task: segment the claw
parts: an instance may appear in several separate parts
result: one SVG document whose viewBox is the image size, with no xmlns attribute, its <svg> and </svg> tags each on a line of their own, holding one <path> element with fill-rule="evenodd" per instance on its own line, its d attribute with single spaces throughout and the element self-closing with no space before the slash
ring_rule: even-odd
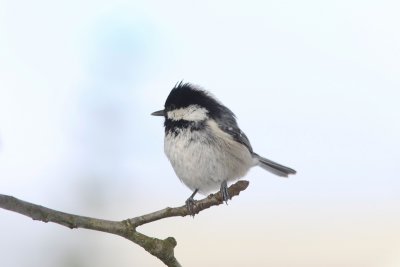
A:
<svg viewBox="0 0 400 267">
<path fill-rule="evenodd" d="M 198 191 L 198 189 L 196 189 L 193 193 L 185 202 L 187 209 L 190 215 L 193 217 L 195 216 L 194 209 L 194 208 L 196 205 L 194 198 L 194 197 Z"/>
<path fill-rule="evenodd" d="M 192 198 L 188 198 L 185 202 L 187 209 L 189 213 L 189 216 L 190 214 L 193 218 L 195 214 L 194 215 L 195 200 Z"/>
</svg>

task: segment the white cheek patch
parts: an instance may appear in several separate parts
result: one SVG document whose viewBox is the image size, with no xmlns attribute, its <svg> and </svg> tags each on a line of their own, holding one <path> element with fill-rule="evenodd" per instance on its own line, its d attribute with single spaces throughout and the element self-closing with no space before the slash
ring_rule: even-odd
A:
<svg viewBox="0 0 400 267">
<path fill-rule="evenodd" d="M 201 107 L 197 105 L 189 105 L 191 106 L 170 111 L 167 112 L 167 118 L 176 121 L 182 120 L 191 121 L 202 121 L 208 118 L 207 113 L 208 113 L 206 109 Z"/>
</svg>

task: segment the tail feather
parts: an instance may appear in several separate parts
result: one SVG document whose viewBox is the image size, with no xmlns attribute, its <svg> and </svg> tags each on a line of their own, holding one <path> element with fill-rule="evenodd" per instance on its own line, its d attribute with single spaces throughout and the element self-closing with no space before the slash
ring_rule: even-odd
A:
<svg viewBox="0 0 400 267">
<path fill-rule="evenodd" d="M 288 177 L 288 175 L 292 174 L 296 174 L 296 171 L 290 168 L 277 163 L 262 157 L 257 154 L 253 153 L 253 156 L 258 159 L 258 161 L 257 165 L 270 172 L 276 175 L 283 177 Z"/>
</svg>

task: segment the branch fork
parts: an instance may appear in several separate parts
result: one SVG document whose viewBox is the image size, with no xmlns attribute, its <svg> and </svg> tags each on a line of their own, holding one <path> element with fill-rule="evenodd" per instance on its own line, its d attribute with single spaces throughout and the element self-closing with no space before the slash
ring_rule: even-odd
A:
<svg viewBox="0 0 400 267">
<path fill-rule="evenodd" d="M 81 228 L 104 232 L 121 236 L 144 248 L 148 252 L 162 261 L 166 266 L 177 267 L 181 266 L 175 257 L 174 250 L 177 244 L 175 238 L 171 237 L 162 240 L 145 235 L 137 231 L 137 227 L 149 223 L 166 218 L 172 217 L 194 215 L 208 208 L 224 203 L 222 193 L 210 194 L 210 195 L 203 199 L 196 201 L 193 210 L 193 214 L 188 211 L 186 205 L 178 207 L 168 207 L 164 209 L 140 216 L 120 221 L 105 220 L 77 215 L 62 212 L 21 200 L 11 196 L 0 194 L 0 208 L 19 213 L 39 221 L 56 223 L 71 229 L 77 228 Z M 249 186 L 249 182 L 244 180 L 239 180 L 228 188 L 229 196 L 233 197 L 238 195 Z"/>
</svg>

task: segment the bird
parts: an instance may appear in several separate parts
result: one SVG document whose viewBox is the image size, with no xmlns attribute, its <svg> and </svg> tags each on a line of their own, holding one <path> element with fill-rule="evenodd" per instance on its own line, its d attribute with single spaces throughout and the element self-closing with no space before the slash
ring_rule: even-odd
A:
<svg viewBox="0 0 400 267">
<path fill-rule="evenodd" d="M 249 140 L 245 134 L 239 127 L 234 113 L 210 93 L 197 85 L 181 81 L 176 84 L 170 92 L 165 102 L 164 109 L 151 113 L 151 115 L 164 117 L 164 151 L 178 177 L 192 192 L 190 196 L 185 202 L 187 208 L 192 215 L 195 204 L 194 196 L 198 193 L 205 195 L 219 190 L 225 203 L 229 200 L 228 183 L 235 181 L 245 176 L 250 168 L 258 166 L 278 176 L 285 177 L 292 174 L 296 174 L 295 170 L 265 158 L 254 152 Z"/>
</svg>

